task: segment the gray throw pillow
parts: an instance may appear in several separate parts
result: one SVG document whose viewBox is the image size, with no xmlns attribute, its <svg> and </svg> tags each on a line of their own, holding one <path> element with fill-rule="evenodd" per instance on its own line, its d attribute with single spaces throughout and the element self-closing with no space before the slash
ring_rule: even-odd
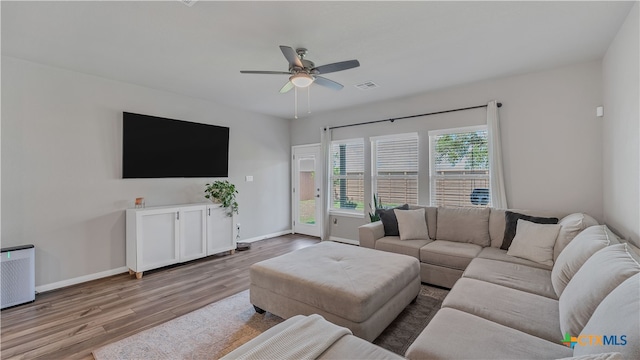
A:
<svg viewBox="0 0 640 360">
<path fill-rule="evenodd" d="M 516 234 L 517 224 L 518 220 L 521 219 L 535 223 L 542 224 L 557 224 L 559 220 L 558 218 L 535 217 L 509 211 L 505 211 L 505 219 L 506 223 L 504 237 L 502 245 L 500 248 L 504 250 L 508 250 Z"/>
<path fill-rule="evenodd" d="M 380 218 L 382 222 L 385 232 L 385 236 L 399 236 L 399 229 L 397 220 L 396 216 L 394 212 L 395 209 L 404 210 L 409 210 L 409 204 L 404 204 L 404 205 L 391 209 L 376 209 L 376 213 Z"/>
</svg>

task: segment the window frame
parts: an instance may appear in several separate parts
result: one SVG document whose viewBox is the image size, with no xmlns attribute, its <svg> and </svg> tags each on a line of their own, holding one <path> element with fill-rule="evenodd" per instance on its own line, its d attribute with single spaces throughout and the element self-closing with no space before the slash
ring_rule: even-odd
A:
<svg viewBox="0 0 640 360">
<path fill-rule="evenodd" d="M 471 133 L 472 132 L 483 131 L 487 133 L 487 146 L 489 146 L 488 127 L 485 123 L 484 125 L 478 125 L 434 130 L 428 131 L 429 143 L 429 150 L 430 154 L 429 159 L 429 195 L 430 199 L 429 204 L 431 206 L 438 206 L 436 200 L 436 192 L 437 190 L 435 184 L 436 180 L 445 178 L 452 179 L 485 179 L 489 180 L 488 184 L 489 194 L 491 193 L 490 184 L 490 178 L 489 165 L 486 170 L 488 174 L 484 175 L 475 174 L 463 175 L 438 175 L 436 169 L 436 160 L 435 137 L 442 135 L 453 134 Z M 491 207 L 492 205 L 491 196 L 489 196 L 489 203 L 482 207 Z M 465 206 L 473 208 L 477 206 Z"/>
</svg>

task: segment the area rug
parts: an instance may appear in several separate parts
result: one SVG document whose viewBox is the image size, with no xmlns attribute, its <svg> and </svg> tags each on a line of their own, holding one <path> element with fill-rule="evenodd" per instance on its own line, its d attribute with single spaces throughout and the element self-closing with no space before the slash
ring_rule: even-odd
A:
<svg viewBox="0 0 640 360">
<path fill-rule="evenodd" d="M 217 359 L 227 354 L 271 327 L 284 320 L 269 313 L 257 314 L 250 303 L 248 290 L 209 305 L 185 315 L 93 351 L 95 360 L 133 359 Z M 448 291 L 423 284 L 417 300 L 406 308 L 373 343 L 403 356 L 405 351 L 434 315 Z"/>
</svg>

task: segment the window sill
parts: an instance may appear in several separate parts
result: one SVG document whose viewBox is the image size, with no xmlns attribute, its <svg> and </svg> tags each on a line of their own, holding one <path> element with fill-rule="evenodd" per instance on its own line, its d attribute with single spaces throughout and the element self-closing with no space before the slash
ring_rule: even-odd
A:
<svg viewBox="0 0 640 360">
<path fill-rule="evenodd" d="M 330 209 L 329 214 L 333 216 L 338 216 L 356 218 L 364 218 L 364 213 L 357 212 L 345 210 L 331 210 Z"/>
</svg>

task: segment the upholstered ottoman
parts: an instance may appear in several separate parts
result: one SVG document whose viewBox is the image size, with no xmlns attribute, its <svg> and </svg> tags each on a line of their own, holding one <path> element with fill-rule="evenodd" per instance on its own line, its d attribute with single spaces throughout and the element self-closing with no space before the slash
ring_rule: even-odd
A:
<svg viewBox="0 0 640 360">
<path fill-rule="evenodd" d="M 332 323 L 348 328 L 357 336 L 368 341 L 374 340 L 418 294 L 420 289 L 420 268 L 419 261 L 413 257 L 332 242 L 322 242 L 316 245 L 294 251 L 290 253 L 254 264 L 250 268 L 250 300 L 258 312 L 267 311 L 286 319 L 298 315 L 319 314 Z"/>
</svg>

